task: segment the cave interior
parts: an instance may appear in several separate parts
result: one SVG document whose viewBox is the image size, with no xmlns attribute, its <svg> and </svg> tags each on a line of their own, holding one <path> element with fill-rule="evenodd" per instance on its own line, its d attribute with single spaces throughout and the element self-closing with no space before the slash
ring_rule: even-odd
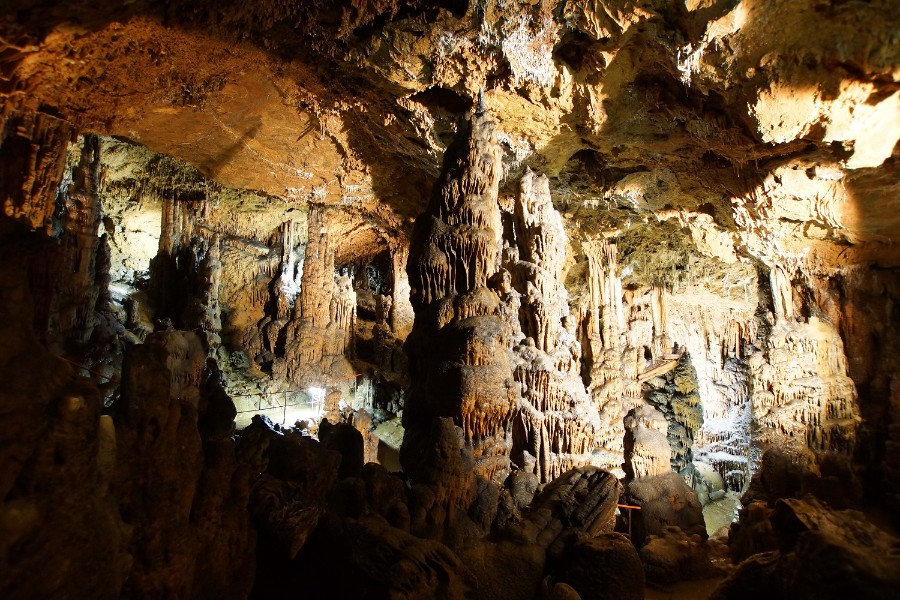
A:
<svg viewBox="0 0 900 600">
<path fill-rule="evenodd" d="M 595 599 L 894 598 L 900 583 L 900 178 L 900 3 L 893 0 L 314 0 L 8 1 L 0 11 L 0 585 L 0 598 L 362 598 Z"/>
</svg>

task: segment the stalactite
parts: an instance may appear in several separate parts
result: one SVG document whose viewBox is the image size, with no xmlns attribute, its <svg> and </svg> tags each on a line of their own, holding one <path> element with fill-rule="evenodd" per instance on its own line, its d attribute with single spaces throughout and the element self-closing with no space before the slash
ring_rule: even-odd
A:
<svg viewBox="0 0 900 600">
<path fill-rule="evenodd" d="M 3 135 L 0 141 L 0 181 L 2 186 L 13 184 L 11 188 L 1 187 L 4 215 L 18 220 L 32 229 L 41 229 L 51 235 L 55 234 L 54 214 L 57 196 L 60 191 L 60 181 L 65 185 L 63 174 L 66 167 L 66 150 L 75 133 L 73 124 L 43 112 L 7 115 L 0 124 Z"/>
</svg>

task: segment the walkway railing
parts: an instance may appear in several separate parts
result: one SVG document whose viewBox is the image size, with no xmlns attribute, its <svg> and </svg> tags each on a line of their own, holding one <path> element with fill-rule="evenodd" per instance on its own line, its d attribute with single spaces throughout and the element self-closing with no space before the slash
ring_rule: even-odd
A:
<svg viewBox="0 0 900 600">
<path fill-rule="evenodd" d="M 621 504 L 617 504 L 617 508 L 623 509 L 627 509 L 628 519 L 628 535 L 630 539 L 632 536 L 632 512 L 635 510 L 641 510 L 641 506 L 636 506 Z"/>
<path fill-rule="evenodd" d="M 283 395 L 284 402 L 268 407 L 264 410 L 283 409 L 282 424 L 286 418 L 287 407 L 298 406 L 305 404 L 312 407 L 323 403 L 325 395 L 312 402 L 288 402 L 288 394 L 301 392 L 309 394 L 313 390 L 320 390 L 324 391 L 335 384 L 350 380 L 354 380 L 364 374 L 358 373 L 351 376 L 326 382 L 321 386 L 312 386 L 305 388 L 280 391 L 272 393 L 263 392 L 250 394 L 228 394 L 232 398 L 247 398 L 257 396 L 261 397 L 256 407 L 237 411 L 237 414 L 256 413 L 263 410 L 262 405 L 263 398 Z M 103 379 L 116 384 L 120 383 L 119 379 L 101 373 L 62 356 L 56 355 L 57 358 L 77 368 Z"/>
<path fill-rule="evenodd" d="M 282 424 L 284 424 L 286 417 L 286 412 L 288 407 L 306 405 L 312 407 L 318 406 L 321 411 L 321 406 L 324 401 L 324 392 L 330 387 L 338 383 L 349 380 L 354 380 L 364 374 L 358 373 L 351 376 L 327 382 L 321 386 L 312 386 L 304 388 L 289 390 L 285 390 L 272 393 L 236 394 L 229 394 L 233 398 L 245 398 L 259 396 L 260 398 L 255 408 L 237 411 L 237 414 L 256 413 L 266 410 L 272 410 L 280 408 L 283 410 Z M 311 402 L 299 402 L 289 403 L 288 398 L 288 394 L 297 393 L 305 393 L 313 397 L 313 390 L 322 390 L 322 396 Z M 284 400 L 282 403 L 267 407 L 263 410 L 262 403 L 264 397 L 272 398 L 282 394 Z"/>
</svg>

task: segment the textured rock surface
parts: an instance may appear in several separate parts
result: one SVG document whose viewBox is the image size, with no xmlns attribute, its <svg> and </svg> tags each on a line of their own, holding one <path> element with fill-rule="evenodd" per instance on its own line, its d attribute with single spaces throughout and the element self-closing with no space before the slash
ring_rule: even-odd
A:
<svg viewBox="0 0 900 600">
<path fill-rule="evenodd" d="M 670 472 L 670 465 L 672 450 L 669 444 L 667 436 L 668 425 L 663 415 L 657 410 L 644 404 L 628 412 L 624 420 L 626 432 L 624 444 L 625 452 L 625 458 L 624 471 L 629 478 L 639 478 L 660 475 Z"/>
<path fill-rule="evenodd" d="M 437 176 L 437 158 L 480 87 L 496 122 L 509 189 L 527 166 L 547 172 L 578 262 L 586 265 L 584 286 L 591 291 L 577 328 L 588 392 L 603 408 L 597 449 L 608 451 L 604 465 L 618 465 L 620 418 L 636 403 L 642 346 L 655 361 L 674 342 L 688 348 L 696 370 L 704 424 L 694 437 L 694 457 L 716 468 L 732 489 L 747 481 L 757 451 L 749 442 L 752 414 L 799 393 L 806 398 L 774 421 L 801 416 L 813 422 L 813 446 L 847 445 L 857 413 L 839 405 L 852 395 L 839 360 L 827 358 L 837 339 L 818 325 L 795 328 L 790 319 L 808 321 L 810 310 L 823 310 L 842 339 L 866 421 L 861 431 L 868 487 L 880 490 L 888 431 L 891 364 L 865 367 L 867 353 L 847 316 L 874 302 L 869 291 L 896 278 L 889 271 L 876 276 L 874 286 L 848 275 L 875 263 L 892 268 L 896 211 L 883 199 L 896 197 L 892 154 L 897 135 L 896 56 L 887 24 L 897 9 L 890 3 L 829 7 L 812 2 L 668 6 L 538 2 L 519 9 L 505 2 L 426 9 L 416 3 L 376 3 L 362 7 L 233 7 L 219 12 L 177 4 L 163 11 L 136 1 L 113 20 L 99 8 L 78 13 L 78 3 L 55 7 L 39 19 L 24 1 L 16 18 L 4 20 L 4 117 L 8 154 L 29 173 L 8 197 L 7 214 L 33 226 L 51 226 L 50 190 L 62 167 L 61 143 L 79 129 L 123 135 L 192 162 L 205 175 L 229 186 L 259 190 L 276 204 L 287 201 L 273 224 L 246 238 L 250 245 L 222 237 L 226 265 L 244 263 L 221 278 L 226 310 L 222 328 L 264 365 L 280 356 L 279 333 L 261 331 L 261 321 L 285 319 L 259 273 L 295 271 L 298 244 L 290 243 L 278 266 L 258 255 L 273 230 L 290 221 L 284 240 L 305 228 L 298 214 L 285 218 L 293 200 L 337 207 L 329 226 L 334 240 L 352 231 L 352 246 L 389 247 L 396 274 L 405 254 L 405 218 L 423 210 L 421 189 Z M 804 337 L 824 340 L 801 350 L 823 356 L 822 373 L 810 363 L 774 390 L 766 372 L 750 373 L 744 360 L 760 349 L 780 377 L 779 352 Z M 223 237 L 245 227 L 215 207 L 200 218 Z M 394 285 L 391 326 L 401 339 L 410 321 L 401 315 L 402 285 Z M 790 324 L 771 335 L 759 309 L 769 310 Z M 662 247 L 634 243 L 673 231 Z M 814 415 L 820 406 L 838 408 L 837 418 Z M 131 75 L 142 71 L 153 84 L 144 90 Z M 864 25 L 868 45 L 847 34 Z M 310 33 L 301 41 L 282 32 L 299 28 Z M 829 36 L 803 36 L 804 29 L 829 32 Z M 341 75 L 352 64 L 360 81 Z M 699 291 L 711 292 L 698 307 Z M 770 281 L 757 287 L 757 273 Z"/>
<path fill-rule="evenodd" d="M 702 538 L 707 538 L 700 504 L 693 490 L 685 484 L 684 480 L 672 471 L 664 474 L 634 479 L 627 486 L 623 497 L 625 503 L 638 506 L 642 509 L 633 515 L 633 538 L 641 546 L 647 535 L 662 535 L 666 527 L 671 526 L 679 529 L 689 536 L 698 535 Z"/>
<path fill-rule="evenodd" d="M 640 550 L 640 558 L 643 563 L 647 580 L 658 585 L 663 585 L 686 580 L 709 579 L 721 573 L 710 561 L 711 550 L 710 545 L 699 535 L 688 536 L 678 527 L 668 526 L 658 535 L 651 535 L 644 546 Z"/>
<path fill-rule="evenodd" d="M 0 394 L 3 417 L 0 432 L 0 516 L 0 593 L 9 598 L 74 595 L 116 599 L 130 571 L 132 557 L 129 548 L 131 528 L 123 521 L 110 488 L 116 461 L 116 431 L 109 416 L 101 416 L 102 399 L 95 387 L 75 377 L 68 365 L 52 356 L 38 340 L 31 326 L 33 302 L 26 283 L 26 271 L 19 266 L 16 245 L 6 236 L 0 248 L 0 291 L 2 354 L 0 368 L 5 384 Z"/>
<path fill-rule="evenodd" d="M 152 597 L 160 594 L 183 596 L 243 596 L 252 586 L 246 575 L 253 572 L 254 535 L 249 522 L 248 502 L 250 491 L 247 471 L 238 466 L 231 436 L 235 411 L 230 399 L 221 390 L 215 374 L 207 370 L 205 345 L 195 333 L 168 331 L 152 334 L 144 344 L 132 348 L 126 356 L 121 405 L 116 419 L 117 457 L 113 491 L 118 498 L 123 520 L 133 528 L 131 547 L 135 562 L 122 593 L 135 597 Z"/>
<path fill-rule="evenodd" d="M 777 550 L 754 554 L 740 564 L 738 568 L 713 594 L 712 598 L 748 598 L 759 592 L 775 594 L 781 597 L 805 596 L 812 597 L 839 597 L 849 594 L 862 598 L 886 598 L 892 596 L 898 583 L 898 558 L 896 552 L 896 538 L 882 531 L 869 522 L 863 514 L 856 511 L 835 511 L 809 497 L 800 500 L 794 499 L 779 501 L 769 519 Z"/>
<path fill-rule="evenodd" d="M 583 599 L 604 599 L 625 598 L 637 600 L 643 598 L 643 570 L 633 546 L 627 538 L 621 534 L 607 534 L 596 537 L 582 540 L 575 544 L 562 559 L 564 566 L 558 576 L 560 582 L 571 587 Z"/>
</svg>

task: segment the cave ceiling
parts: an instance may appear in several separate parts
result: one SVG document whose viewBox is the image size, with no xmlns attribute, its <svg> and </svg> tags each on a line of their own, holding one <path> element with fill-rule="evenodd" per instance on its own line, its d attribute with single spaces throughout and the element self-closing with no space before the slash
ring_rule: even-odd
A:
<svg viewBox="0 0 900 600">
<path fill-rule="evenodd" d="M 0 91 L 4 113 L 38 111 L 72 123 L 74 130 L 117 137 L 182 160 L 222 186 L 255 191 L 289 207 L 313 203 L 337 207 L 339 235 L 373 252 L 408 237 L 413 218 L 423 211 L 443 154 L 460 117 L 482 100 L 498 124 L 508 190 L 527 168 L 549 175 L 555 205 L 563 212 L 575 250 L 583 239 L 628 235 L 632 231 L 692 247 L 694 256 L 729 264 L 748 259 L 826 270 L 840 265 L 899 264 L 900 200 L 896 163 L 900 124 L 900 4 L 887 0 L 869 2 L 785 1 L 648 1 L 484 2 L 379 0 L 372 2 L 103 2 L 42 3 L 19 1 L 0 20 Z"/>
</svg>

